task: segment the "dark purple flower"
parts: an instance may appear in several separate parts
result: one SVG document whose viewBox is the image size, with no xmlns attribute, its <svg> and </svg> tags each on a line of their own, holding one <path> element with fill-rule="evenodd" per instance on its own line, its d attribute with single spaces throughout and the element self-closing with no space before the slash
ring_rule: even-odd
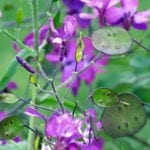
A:
<svg viewBox="0 0 150 150">
<path fill-rule="evenodd" d="M 92 20 L 94 16 L 90 14 L 85 14 L 85 12 L 83 16 L 83 13 L 81 16 L 80 14 L 82 10 L 83 6 L 84 8 L 84 3 L 79 0 L 72 0 L 74 1 L 67 0 L 63 0 L 64 3 L 67 7 L 67 14 L 73 16 L 77 19 L 78 24 L 81 28 L 85 28 L 89 26 L 91 22 L 91 20 Z"/>
<path fill-rule="evenodd" d="M 137 12 L 138 6 L 138 0 L 121 0 L 121 7 L 112 7 L 106 14 L 106 20 L 111 24 L 119 24 L 125 28 L 125 29 L 129 30 L 131 26 L 132 26 L 137 29 L 143 30 L 147 29 L 147 23 L 150 19 L 150 9 L 145 11 L 139 12 Z"/>
<path fill-rule="evenodd" d="M 21 64 L 22 68 L 23 67 L 29 72 L 33 74 L 35 73 L 35 69 L 25 61 L 26 60 L 19 56 L 16 56 L 17 61 Z"/>
</svg>

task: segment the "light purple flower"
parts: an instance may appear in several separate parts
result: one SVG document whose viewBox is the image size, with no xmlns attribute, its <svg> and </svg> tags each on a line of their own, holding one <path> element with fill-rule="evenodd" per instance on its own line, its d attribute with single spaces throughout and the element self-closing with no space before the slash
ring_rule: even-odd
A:
<svg viewBox="0 0 150 150">
<path fill-rule="evenodd" d="M 100 27 L 101 26 L 103 26 L 107 25 L 107 23 L 105 19 L 107 11 L 109 14 L 109 9 L 116 5 L 117 3 L 118 5 L 119 0 L 80 0 L 83 2 L 89 7 L 91 7 L 93 10 L 93 18 L 98 18 L 99 22 Z M 81 12 L 80 15 L 81 16 L 84 14 Z M 88 13 L 85 14 L 88 15 Z"/>
<path fill-rule="evenodd" d="M 36 110 L 32 108 L 28 107 L 27 109 L 26 107 L 25 113 L 28 115 L 37 117 L 45 121 L 45 134 L 49 140 L 53 141 L 54 146 L 53 149 L 56 150 L 76 150 L 81 149 L 86 150 L 90 150 L 95 148 L 95 150 L 102 150 L 104 143 L 103 138 L 97 139 L 96 140 L 93 132 L 90 127 L 90 123 L 87 121 L 86 120 L 88 119 L 81 119 L 73 118 L 70 113 L 66 111 L 64 114 L 58 112 L 52 113 L 50 117 L 46 119 L 45 118 L 43 115 Z M 86 112 L 86 118 L 90 117 L 94 120 L 96 124 L 101 124 L 99 121 L 97 121 L 94 110 L 89 110 L 87 114 Z M 101 125 L 100 126 L 96 126 L 100 129 L 101 129 Z M 46 149 L 48 149 L 48 147 L 47 147 L 44 149 L 44 145 L 43 148 L 44 150 Z M 89 134 L 91 134 L 90 138 L 89 140 Z M 55 139 L 55 143 L 54 141 Z M 90 144 L 89 142 L 90 140 Z"/>
<path fill-rule="evenodd" d="M 66 16 L 64 20 L 64 24 L 58 29 L 57 30 L 54 26 L 53 19 L 51 18 L 49 19 L 50 31 L 52 35 L 51 34 L 50 39 L 52 42 L 53 43 L 61 44 L 62 42 L 66 41 L 74 36 L 77 28 L 77 23 L 76 19 L 72 16 L 68 16 L 70 15 Z"/>
<path fill-rule="evenodd" d="M 95 78 L 97 73 L 100 73 L 104 71 L 102 67 L 106 65 L 108 61 L 108 57 L 107 56 L 97 61 L 91 66 L 88 68 L 76 78 L 73 82 L 68 84 L 68 86 L 70 86 L 74 95 L 77 95 L 78 89 L 81 81 L 83 81 L 87 84 L 89 85 L 90 84 L 94 81 Z M 62 64 L 62 74 L 61 81 L 64 82 L 70 78 L 73 74 L 75 70 L 76 64 L 75 55 L 77 47 L 77 42 L 73 39 L 69 41 L 68 41 L 66 46 L 67 52 L 63 59 Z M 94 50 L 93 46 L 92 46 L 90 38 L 84 37 L 82 42 L 83 42 L 84 47 L 83 52 L 83 59 L 78 63 L 76 72 L 77 71 L 79 71 L 89 63 L 95 57 Z M 57 48 L 56 47 L 53 51 L 46 56 L 47 60 L 53 63 L 55 63 L 59 61 L 59 52 Z"/>
<path fill-rule="evenodd" d="M 147 29 L 147 23 L 150 19 L 150 9 L 145 11 L 138 12 L 138 0 L 121 0 L 121 7 L 112 7 L 106 14 L 106 21 L 110 23 L 111 24 L 118 24 L 122 25 L 125 29 L 129 30 L 131 26 L 132 26 L 137 29 L 143 30 Z"/>
</svg>

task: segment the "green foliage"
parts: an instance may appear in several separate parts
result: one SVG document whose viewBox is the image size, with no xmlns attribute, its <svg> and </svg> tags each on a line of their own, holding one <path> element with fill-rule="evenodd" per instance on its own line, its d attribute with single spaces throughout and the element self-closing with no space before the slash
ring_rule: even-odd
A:
<svg viewBox="0 0 150 150">
<path fill-rule="evenodd" d="M 16 72 L 18 65 L 19 65 L 16 59 L 16 57 L 11 60 L 9 65 L 7 71 L 4 76 L 0 81 L 0 90 L 3 90 L 14 75 Z M 25 59 L 26 58 L 30 57 L 28 56 L 33 56 L 36 54 L 34 52 L 24 49 L 25 50 L 21 50 L 17 55 Z"/>
</svg>

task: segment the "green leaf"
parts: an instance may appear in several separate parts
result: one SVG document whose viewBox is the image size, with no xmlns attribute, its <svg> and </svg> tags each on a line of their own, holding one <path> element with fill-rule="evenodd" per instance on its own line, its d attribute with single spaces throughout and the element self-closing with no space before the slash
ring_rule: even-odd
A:
<svg viewBox="0 0 150 150">
<path fill-rule="evenodd" d="M 14 94 L 8 93 L 1 93 L 0 96 L 0 102 L 7 103 L 15 103 L 19 101 L 19 100 Z"/>
<path fill-rule="evenodd" d="M 16 57 L 11 60 L 7 70 L 4 76 L 0 81 L 0 90 L 2 90 L 6 87 L 8 83 L 11 79 L 15 73 L 19 64 L 18 63 L 16 59 Z M 26 58 L 30 56 L 34 56 L 36 54 L 34 52 L 26 49 L 22 50 L 16 55 L 20 56 L 25 59 Z"/>
<path fill-rule="evenodd" d="M 7 140 L 11 139 L 17 136 L 23 127 L 21 120 L 16 116 L 10 116 L 6 118 L 1 121 L 0 122 L 0 130 L 1 128 L 0 135 L 0 139 Z"/>
<path fill-rule="evenodd" d="M 115 105 L 119 103 L 119 98 L 117 94 L 113 91 L 107 88 L 100 88 L 96 89 L 92 95 L 92 99 L 95 104 L 100 107 L 113 107 L 111 106 Z"/>
<path fill-rule="evenodd" d="M 120 95 L 119 94 L 120 102 L 120 103 L 112 107 L 106 108 L 104 109 L 101 120 L 104 131 L 109 135 L 113 137 L 120 137 L 132 135 L 136 133 L 140 130 L 142 129 L 145 124 L 147 119 L 144 106 L 138 97 L 132 94 L 128 93 L 124 93 Z"/>
<path fill-rule="evenodd" d="M 118 55 L 127 53 L 129 51 L 132 44 L 132 40 L 130 36 L 126 30 L 120 27 L 106 27 L 99 29 L 95 31 L 92 35 L 92 43 L 94 47 L 95 48 L 99 51 L 106 54 L 111 55 Z"/>
</svg>

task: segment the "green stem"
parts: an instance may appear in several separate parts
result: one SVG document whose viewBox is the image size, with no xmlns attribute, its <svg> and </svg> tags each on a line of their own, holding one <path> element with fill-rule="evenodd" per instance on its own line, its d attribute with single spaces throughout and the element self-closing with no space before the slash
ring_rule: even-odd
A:
<svg viewBox="0 0 150 150">
<path fill-rule="evenodd" d="M 27 150 L 33 150 L 33 144 L 34 140 L 33 142 L 34 138 L 34 133 L 30 130 L 29 129 L 27 143 L 28 143 L 27 148 Z M 32 103 L 35 104 L 36 104 L 36 100 L 37 90 L 33 85 L 32 98 Z M 36 125 L 35 121 L 35 117 L 30 117 L 29 127 L 30 126 L 34 131 L 35 129 L 35 123 Z"/>
<path fill-rule="evenodd" d="M 132 39 L 133 41 L 134 42 L 141 47 L 147 51 L 150 52 L 150 49 L 146 47 L 140 42 L 134 39 Z"/>
<path fill-rule="evenodd" d="M 34 38 L 35 43 L 34 44 L 34 48 L 37 52 L 38 55 L 39 53 L 38 48 L 39 50 L 38 41 L 38 35 L 39 37 L 38 32 L 39 23 L 38 20 L 39 19 L 38 16 L 37 2 L 37 0 L 32 0 L 33 15 L 34 29 L 34 35 L 35 33 Z"/>
<path fill-rule="evenodd" d="M 129 137 L 136 141 L 144 145 L 145 145 L 145 146 L 150 148 L 150 143 L 149 143 L 146 141 L 138 137 L 133 135 L 134 136 L 131 136 Z"/>
<path fill-rule="evenodd" d="M 53 82 L 54 78 L 53 79 L 49 79 L 45 72 L 44 71 L 40 63 L 37 63 L 38 67 L 40 72 L 43 77 L 44 78 L 49 81 L 49 82 L 51 86 L 53 95 L 55 96 L 60 107 L 63 113 L 64 113 L 64 108 L 58 93 L 57 92 L 56 88 L 55 87 Z M 57 70 L 57 69 L 56 68 L 56 70 Z"/>
<path fill-rule="evenodd" d="M 37 4 L 37 0 L 32 0 L 32 9 L 33 15 L 34 35 L 34 50 L 35 48 L 37 55 L 37 59 L 39 55 L 38 37 L 38 13 Z M 27 143 L 28 142 L 27 150 L 33 150 L 34 134 L 33 132 L 29 130 L 28 137 Z M 35 106 L 37 102 L 37 98 L 38 88 L 34 86 L 33 88 L 32 95 L 32 99 L 31 103 L 34 105 L 35 103 Z M 30 126 L 34 131 L 36 127 L 35 125 L 36 125 L 35 121 L 35 117 L 30 117 L 29 127 Z M 36 72 L 38 68 L 37 67 L 36 65 Z"/>
</svg>

